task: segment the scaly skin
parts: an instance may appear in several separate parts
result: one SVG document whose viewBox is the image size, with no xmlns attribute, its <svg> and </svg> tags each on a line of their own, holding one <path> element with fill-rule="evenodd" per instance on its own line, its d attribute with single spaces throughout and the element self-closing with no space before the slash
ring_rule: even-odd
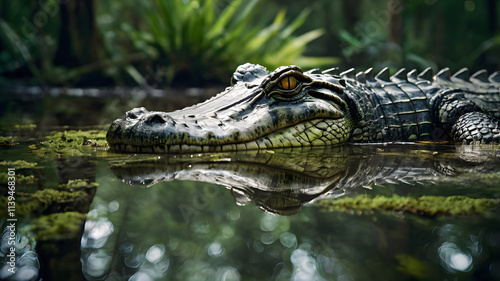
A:
<svg viewBox="0 0 500 281">
<path fill-rule="evenodd" d="M 125 152 L 180 153 L 226 151 L 306 146 L 337 145 L 349 142 L 411 142 L 425 140 L 453 140 L 463 142 L 500 143 L 500 74 L 496 73 L 487 78 L 485 71 L 476 72 L 471 78 L 465 69 L 458 72 L 452 77 L 446 68 L 433 77 L 429 68 L 418 75 L 415 70 L 406 74 L 404 68 L 390 78 L 386 68 L 374 77 L 371 69 L 351 77 L 349 71 L 333 76 L 327 71 L 322 73 L 306 72 L 295 66 L 280 67 L 270 74 L 261 66 L 247 63 L 238 67 L 231 80 L 232 86 L 206 102 L 169 113 L 148 111 L 144 108 L 135 108 L 113 122 L 107 133 L 107 140 L 112 149 Z"/>
</svg>

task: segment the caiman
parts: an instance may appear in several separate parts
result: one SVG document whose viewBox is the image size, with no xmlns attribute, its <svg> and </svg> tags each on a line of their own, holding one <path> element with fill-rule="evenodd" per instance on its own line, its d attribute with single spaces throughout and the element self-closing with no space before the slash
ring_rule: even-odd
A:
<svg viewBox="0 0 500 281">
<path fill-rule="evenodd" d="M 464 143 L 500 143 L 500 73 L 496 72 L 488 76 L 487 71 L 481 70 L 471 75 L 465 68 L 452 75 L 447 67 L 434 75 L 430 67 L 421 72 L 401 70 L 391 76 L 387 67 L 375 76 L 372 69 L 354 74 L 353 69 L 334 75 L 332 69 L 323 71 L 313 70 L 305 72 L 296 66 L 283 66 L 270 73 L 262 66 L 248 63 L 238 67 L 231 79 L 231 86 L 221 93 L 203 103 L 168 113 L 147 110 L 143 107 L 130 110 L 121 118 L 114 121 L 108 130 L 107 140 L 111 148 L 117 151 L 153 153 L 182 153 L 244 150 L 337 145 L 347 143 L 413 142 L 422 141 L 446 140 Z"/>
</svg>

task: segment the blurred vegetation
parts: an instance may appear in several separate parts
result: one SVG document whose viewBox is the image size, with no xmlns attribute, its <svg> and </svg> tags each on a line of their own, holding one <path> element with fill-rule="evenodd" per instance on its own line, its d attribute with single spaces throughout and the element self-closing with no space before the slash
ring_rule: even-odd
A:
<svg viewBox="0 0 500 281">
<path fill-rule="evenodd" d="M 404 67 L 422 69 L 429 66 L 433 67 L 435 71 L 444 67 L 449 67 L 453 72 L 465 66 L 474 71 L 484 68 L 494 71 L 499 69 L 500 61 L 500 23 L 498 19 L 500 8 L 497 0 L 477 1 L 452 1 L 418 0 L 414 1 L 392 0 L 376 8 L 362 5 L 358 8 L 361 19 L 349 28 L 341 29 L 338 34 L 341 41 L 341 52 L 356 65 L 363 65 L 362 61 L 373 61 L 372 65 L 376 70 L 386 66 L 397 68 Z"/>
<path fill-rule="evenodd" d="M 146 19 L 146 28 L 126 26 L 131 32 L 131 38 L 136 45 L 149 45 L 160 51 L 160 64 L 166 66 L 166 77 L 169 81 L 177 77 L 188 77 L 196 82 L 207 81 L 225 81 L 237 65 L 247 61 L 257 62 L 273 69 L 280 66 L 300 62 L 306 66 L 311 67 L 318 62 L 323 65 L 334 63 L 334 59 L 307 58 L 300 56 L 306 45 L 324 33 L 321 29 L 315 29 L 296 37 L 291 34 L 304 23 L 311 10 L 305 9 L 288 25 L 285 20 L 286 10 L 280 8 L 271 24 L 266 26 L 267 20 L 260 20 L 252 25 L 252 19 L 258 15 L 258 5 L 261 0 L 234 0 L 218 13 L 216 0 L 196 1 L 185 1 L 177 0 L 171 1 L 157 0 L 154 4 L 147 2 L 142 2 L 140 10 L 142 19 Z"/>
<path fill-rule="evenodd" d="M 450 67 L 453 71 L 465 66 L 473 70 L 485 68 L 491 71 L 500 69 L 500 25 L 498 16 L 500 9 L 497 0 L 412 0 L 371 1 L 365 0 L 321 0 L 312 2 L 276 0 L 271 1 L 253 0 L 161 0 L 141 2 L 126 0 L 97 1 L 93 0 L 69 1 L 48 0 L 42 1 L 17 1 L 1 1 L 0 6 L 0 84 L 25 83 L 49 86 L 102 86 L 121 85 L 160 88 L 167 86 L 198 86 L 210 84 L 226 84 L 233 70 L 239 65 L 248 61 L 262 64 L 271 70 L 280 65 L 297 64 L 304 68 L 340 66 L 342 68 L 359 67 L 380 69 L 386 66 L 393 68 L 404 67 L 422 69 L 428 66 L 436 68 Z"/>
</svg>

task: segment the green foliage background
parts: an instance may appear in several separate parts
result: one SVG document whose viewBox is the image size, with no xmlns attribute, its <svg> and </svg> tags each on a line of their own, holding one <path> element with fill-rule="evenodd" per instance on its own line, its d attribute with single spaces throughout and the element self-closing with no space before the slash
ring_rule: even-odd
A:
<svg viewBox="0 0 500 281">
<path fill-rule="evenodd" d="M 428 66 L 435 68 L 448 67 L 455 71 L 464 66 L 474 70 L 485 68 L 491 71 L 498 70 L 500 63 L 499 3 L 495 0 L 392 0 L 388 1 L 348 0 L 291 1 L 279 0 L 266 1 L 258 0 L 215 0 L 97 1 L 93 0 L 69 1 L 54 0 L 36 1 L 1 1 L 0 6 L 0 85 L 31 84 L 77 86 L 145 85 L 155 88 L 170 86 L 200 86 L 210 84 L 226 84 L 233 70 L 239 65 L 248 61 L 262 64 L 272 70 L 280 65 L 296 64 L 304 68 L 340 66 L 344 69 L 354 67 L 379 69 L 388 66 L 394 69 L 401 67 L 422 69 Z"/>
</svg>

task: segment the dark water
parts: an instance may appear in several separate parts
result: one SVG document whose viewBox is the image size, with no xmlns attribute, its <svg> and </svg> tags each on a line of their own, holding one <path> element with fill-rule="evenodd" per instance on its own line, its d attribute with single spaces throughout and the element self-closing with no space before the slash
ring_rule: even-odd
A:
<svg viewBox="0 0 500 281">
<path fill-rule="evenodd" d="M 116 154 L 103 147 L 85 146 L 78 155 L 36 153 L 28 147 L 41 140 L 53 130 L 102 128 L 129 108 L 143 103 L 145 99 L 75 97 L 15 98 L 3 96 L 1 136 L 10 136 L 17 145 L 1 145 L 0 150 L 2 163 L 0 167 L 3 176 L 13 162 L 20 159 L 37 165 L 31 167 L 16 163 L 15 217 L 8 217 L 8 181 L 2 177 L 1 222 L 3 234 L 0 249 L 0 280 L 13 280 L 500 280 L 500 221 L 498 204 L 480 211 L 480 206 L 466 214 L 429 213 L 401 208 L 394 210 L 365 210 L 360 206 L 344 210 L 333 209 L 332 203 L 350 197 L 419 198 L 426 196 L 461 196 L 474 199 L 500 199 L 500 152 L 499 148 L 423 145 L 348 146 L 329 148 L 248 151 L 236 153 L 180 155 L 140 155 Z M 15 275 L 9 272 L 10 241 L 15 240 Z M 32 130 L 13 125 L 29 123 L 38 125 Z M 11 239 L 11 223 L 15 224 L 15 238 Z M 447 206 L 444 199 L 430 204 Z"/>
</svg>

